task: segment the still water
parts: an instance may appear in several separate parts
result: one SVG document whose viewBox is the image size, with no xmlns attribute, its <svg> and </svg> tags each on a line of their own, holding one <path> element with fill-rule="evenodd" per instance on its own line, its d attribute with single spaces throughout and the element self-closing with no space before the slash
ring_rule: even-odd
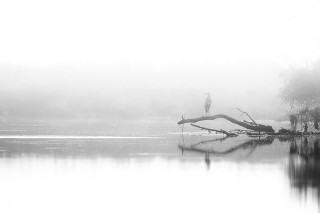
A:
<svg viewBox="0 0 320 213">
<path fill-rule="evenodd" d="M 320 175 L 319 146 L 317 137 L 299 138 L 274 138 L 268 137 L 256 138 L 241 136 L 234 138 L 222 139 L 222 135 L 199 134 L 195 129 L 185 127 L 183 135 L 174 121 L 104 122 L 103 123 L 93 122 L 3 122 L 0 126 L 0 192 L 1 212 L 78 212 L 216 212 L 319 212 L 320 194 Z"/>
</svg>

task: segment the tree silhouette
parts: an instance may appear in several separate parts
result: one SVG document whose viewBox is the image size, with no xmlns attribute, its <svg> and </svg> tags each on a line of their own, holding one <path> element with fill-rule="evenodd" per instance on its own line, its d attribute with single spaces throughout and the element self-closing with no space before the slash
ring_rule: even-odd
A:
<svg viewBox="0 0 320 213">
<path fill-rule="evenodd" d="M 280 92 L 280 96 L 285 104 L 290 104 L 291 108 L 295 108 L 301 110 L 309 109 L 320 106 L 320 61 L 319 61 L 313 65 L 307 68 L 293 68 L 287 73 L 282 76 L 284 81 L 284 86 Z"/>
</svg>

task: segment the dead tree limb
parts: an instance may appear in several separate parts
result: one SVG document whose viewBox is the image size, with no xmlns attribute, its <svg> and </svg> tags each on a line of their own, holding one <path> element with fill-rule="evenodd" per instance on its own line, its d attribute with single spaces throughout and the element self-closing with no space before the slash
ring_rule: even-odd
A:
<svg viewBox="0 0 320 213">
<path fill-rule="evenodd" d="M 243 114 L 241 115 L 245 114 L 249 117 L 252 122 L 257 126 L 258 125 L 247 112 L 245 112 L 238 108 L 235 108 L 238 110 Z"/>
<path fill-rule="evenodd" d="M 228 132 L 224 130 L 221 129 L 221 130 L 212 129 L 204 127 L 203 127 L 193 124 L 190 125 L 201 129 L 202 130 L 206 130 L 210 132 L 217 132 L 222 133 L 228 136 L 238 136 L 237 134 Z"/>
<path fill-rule="evenodd" d="M 274 132 L 274 129 L 270 126 L 259 124 L 257 126 L 255 125 L 251 125 L 247 123 L 239 121 L 226 115 L 222 114 L 217 114 L 217 115 L 202 117 L 195 118 L 189 119 L 183 119 L 177 123 L 179 124 L 179 125 L 187 123 L 195 123 L 201 121 L 209 120 L 213 120 L 221 118 L 225 119 L 233 123 L 248 129 L 256 131 L 267 132 Z"/>
</svg>

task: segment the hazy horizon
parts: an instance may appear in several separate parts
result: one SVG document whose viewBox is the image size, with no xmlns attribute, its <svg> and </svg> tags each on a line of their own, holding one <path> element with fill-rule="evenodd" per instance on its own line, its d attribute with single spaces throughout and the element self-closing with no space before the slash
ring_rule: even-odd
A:
<svg viewBox="0 0 320 213">
<path fill-rule="evenodd" d="M 1 99 L 0 110 L 2 117 L 12 117 L 16 116 L 40 118 L 113 118 L 140 119 L 151 117 L 180 118 L 182 114 L 186 116 L 199 116 L 204 114 L 204 108 L 205 92 L 210 92 L 213 101 L 211 110 L 211 114 L 225 113 L 230 114 L 238 113 L 234 108 L 239 107 L 249 112 L 258 119 L 273 119 L 279 117 L 286 108 L 278 97 L 280 82 L 276 67 L 245 64 L 238 65 L 234 64 L 209 67 L 196 66 L 192 67 L 169 67 L 158 70 L 150 68 L 138 68 L 134 66 L 126 66 L 116 65 L 98 69 L 93 69 L 80 67 L 72 68 L 66 66 L 27 68 L 10 66 L 3 68 L 0 74 L 0 95 Z M 255 73 L 259 68 L 261 72 Z M 235 70 L 239 70 L 238 74 Z"/>
<path fill-rule="evenodd" d="M 232 114 L 232 108 L 239 107 L 247 111 L 257 119 L 278 119 L 286 114 L 288 107 L 282 104 L 278 96 L 281 85 L 279 73 L 290 65 L 308 63 L 320 57 L 320 30 L 317 26 L 320 19 L 320 6 L 318 1 L 311 0 L 305 1 L 297 0 L 288 2 L 284 0 L 258 2 L 250 0 L 240 2 L 233 0 L 220 2 L 196 1 L 172 1 L 150 2 L 141 0 L 133 2 L 125 0 L 114 2 L 96 0 L 91 2 L 73 0 L 50 2 L 14 0 L 0 3 L 0 26 L 2 31 L 0 38 L 0 117 L 63 118 L 114 118 L 137 119 L 152 117 L 180 118 L 182 114 L 188 117 L 204 115 L 204 93 L 210 92 L 212 99 L 211 114 L 221 113 Z"/>
</svg>

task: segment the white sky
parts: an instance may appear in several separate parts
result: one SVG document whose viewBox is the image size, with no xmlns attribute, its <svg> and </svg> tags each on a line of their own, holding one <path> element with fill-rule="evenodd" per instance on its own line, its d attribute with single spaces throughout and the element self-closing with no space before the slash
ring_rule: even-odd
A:
<svg viewBox="0 0 320 213">
<path fill-rule="evenodd" d="M 0 64 L 43 65 L 61 63 L 78 63 L 103 66 L 115 61 L 124 61 L 132 63 L 148 63 L 158 66 L 175 63 L 193 62 L 198 63 L 218 63 L 240 61 L 274 61 L 282 63 L 308 59 L 319 56 L 320 36 L 320 0 L 277 0 L 259 1 L 255 0 L 193 1 L 178 0 L 148 1 L 140 0 L 136 1 L 60 0 L 53 1 L 33 0 L 12 0 L 0 2 Z"/>
</svg>

